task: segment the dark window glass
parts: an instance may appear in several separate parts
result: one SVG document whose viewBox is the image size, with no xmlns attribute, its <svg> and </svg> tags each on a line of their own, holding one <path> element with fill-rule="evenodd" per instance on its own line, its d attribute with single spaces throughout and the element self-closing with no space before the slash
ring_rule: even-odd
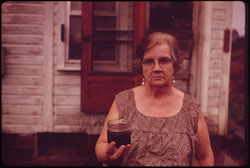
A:
<svg viewBox="0 0 250 168">
<path fill-rule="evenodd" d="M 82 50 L 81 41 L 81 16 L 70 16 L 70 31 L 69 48 L 69 59 L 80 59 L 81 57 Z"/>
<path fill-rule="evenodd" d="M 171 1 L 166 2 L 162 1 L 151 1 L 150 4 L 150 29 L 177 29 L 191 29 L 192 27 L 191 22 L 192 24 L 192 2 L 184 1 L 171 2 Z"/>
</svg>

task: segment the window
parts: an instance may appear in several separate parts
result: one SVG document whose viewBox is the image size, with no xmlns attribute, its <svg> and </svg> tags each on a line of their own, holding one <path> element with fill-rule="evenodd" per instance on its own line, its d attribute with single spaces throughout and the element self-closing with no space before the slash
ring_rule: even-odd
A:
<svg viewBox="0 0 250 168">
<path fill-rule="evenodd" d="M 68 10 L 69 16 L 67 16 L 68 20 L 68 24 L 69 30 L 67 31 L 67 35 L 69 38 L 69 40 L 67 44 L 67 48 L 66 52 L 68 56 L 68 61 L 75 60 L 80 60 L 81 58 L 82 47 L 81 46 L 81 17 L 82 13 L 81 6 L 81 2 L 79 1 L 71 1 L 69 2 L 68 3 Z"/>
<path fill-rule="evenodd" d="M 134 2 L 105 1 L 95 2 L 94 0 L 93 4 L 92 29 L 93 29 L 92 36 L 92 71 L 111 72 L 133 72 L 132 65 L 134 32 Z"/>
<path fill-rule="evenodd" d="M 133 60 L 134 34 L 134 2 L 110 1 L 92 1 L 92 24 L 91 22 L 92 31 L 91 39 L 92 43 L 91 70 L 94 72 L 133 72 L 133 66 L 132 64 Z M 65 15 L 61 23 L 61 35 L 59 45 L 61 51 L 58 55 L 57 64 L 57 70 L 80 70 L 80 62 L 82 54 L 82 41 L 84 37 L 82 35 L 82 1 L 68 1 L 64 2 L 64 6 L 60 3 L 59 3 L 61 15 Z"/>
<path fill-rule="evenodd" d="M 57 51 L 56 68 L 57 70 L 68 71 L 80 71 L 80 67 L 82 51 L 82 47 L 81 42 L 82 44 L 82 29 L 81 25 L 82 18 L 81 20 L 82 12 L 82 2 L 78 1 L 67 1 L 65 2 L 55 2 L 55 14 L 56 32 L 58 32 L 57 45 Z"/>
</svg>

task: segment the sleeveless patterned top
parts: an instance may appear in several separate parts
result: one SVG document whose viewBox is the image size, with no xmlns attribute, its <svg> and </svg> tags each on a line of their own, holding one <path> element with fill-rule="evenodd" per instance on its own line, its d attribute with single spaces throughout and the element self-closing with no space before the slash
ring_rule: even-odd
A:
<svg viewBox="0 0 250 168">
<path fill-rule="evenodd" d="M 119 113 L 119 117 L 128 120 L 131 128 L 131 148 L 127 156 L 122 160 L 121 166 L 199 166 L 199 163 L 196 157 L 198 145 L 197 142 L 197 131 L 198 115 L 200 111 L 200 105 L 197 99 L 188 94 L 184 94 L 184 98 L 182 108 L 176 115 L 168 117 L 156 117 L 146 116 L 139 112 L 136 107 L 134 93 L 133 89 L 129 89 L 121 92 L 116 95 L 116 102 Z"/>
</svg>

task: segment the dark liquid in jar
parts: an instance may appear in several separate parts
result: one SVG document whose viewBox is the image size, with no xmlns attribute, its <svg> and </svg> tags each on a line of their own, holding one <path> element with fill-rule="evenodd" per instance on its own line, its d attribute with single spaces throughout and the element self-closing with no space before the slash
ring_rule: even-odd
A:
<svg viewBox="0 0 250 168">
<path fill-rule="evenodd" d="M 130 144 L 130 131 L 118 132 L 114 132 L 109 130 L 107 131 L 108 135 L 108 143 L 113 142 L 111 141 L 115 141 L 116 143 L 116 147 L 118 148 L 122 145 L 123 145 L 127 146 L 125 145 Z"/>
</svg>

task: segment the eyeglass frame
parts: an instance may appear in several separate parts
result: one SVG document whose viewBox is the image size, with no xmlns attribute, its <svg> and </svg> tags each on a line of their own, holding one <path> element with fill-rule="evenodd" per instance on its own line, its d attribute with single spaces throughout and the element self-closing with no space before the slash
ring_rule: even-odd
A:
<svg viewBox="0 0 250 168">
<path fill-rule="evenodd" d="M 166 68 L 170 63 L 174 61 L 172 57 L 171 59 L 169 58 L 163 58 L 159 59 L 149 59 L 141 60 L 141 64 L 143 65 L 143 64 L 149 67 L 145 67 L 148 68 L 153 68 L 157 62 L 161 68 Z M 163 65 L 161 64 L 161 60 L 166 61 L 167 59 L 166 65 Z M 146 63 L 149 63 L 148 66 L 145 62 L 145 60 L 146 60 L 150 61 L 149 60 L 151 61 Z M 155 63 L 152 65 L 150 65 L 151 63 Z"/>
</svg>

